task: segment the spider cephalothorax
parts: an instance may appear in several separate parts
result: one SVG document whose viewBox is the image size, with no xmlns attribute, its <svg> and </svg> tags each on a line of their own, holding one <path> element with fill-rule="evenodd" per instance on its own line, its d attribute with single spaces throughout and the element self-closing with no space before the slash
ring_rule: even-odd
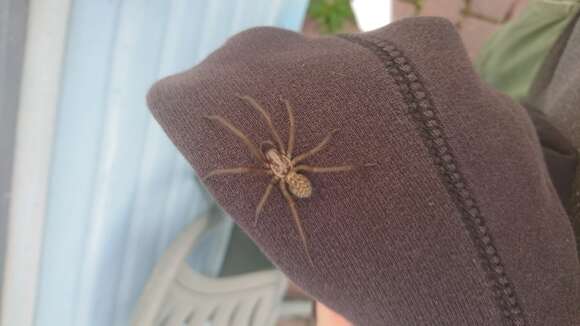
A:
<svg viewBox="0 0 580 326">
<path fill-rule="evenodd" d="M 277 185 L 289 206 L 310 263 L 313 264 L 308 249 L 306 237 L 297 210 L 294 198 L 309 198 L 313 192 L 313 186 L 303 172 L 318 173 L 351 171 L 354 167 L 350 165 L 322 167 L 301 164 L 304 160 L 322 150 L 328 143 L 336 130 L 331 131 L 317 146 L 297 156 L 293 156 L 293 151 L 295 139 L 295 124 L 293 110 L 288 100 L 283 100 L 288 114 L 289 124 L 289 132 L 287 146 L 283 143 L 275 127 L 269 114 L 250 96 L 237 96 L 246 102 L 261 114 L 264 119 L 273 138 L 273 141 L 265 141 L 259 148 L 242 132 L 221 116 L 213 115 L 205 117 L 221 124 L 243 141 L 255 158 L 260 162 L 262 166 L 241 167 L 217 169 L 212 171 L 203 178 L 206 179 L 212 176 L 228 174 L 257 173 L 273 176 L 272 177 L 257 206 L 255 214 L 255 224 L 275 185 Z"/>
<path fill-rule="evenodd" d="M 307 198 L 311 196 L 312 192 L 312 186 L 307 177 L 297 172 L 290 158 L 275 149 L 269 149 L 265 154 L 266 160 L 268 161 L 268 165 L 274 175 L 280 180 L 284 180 L 288 186 L 291 193 L 298 198 Z"/>
</svg>

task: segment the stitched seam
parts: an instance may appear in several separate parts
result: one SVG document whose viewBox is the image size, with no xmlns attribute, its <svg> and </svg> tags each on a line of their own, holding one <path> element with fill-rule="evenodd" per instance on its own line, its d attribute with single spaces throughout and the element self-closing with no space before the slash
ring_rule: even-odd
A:
<svg viewBox="0 0 580 326">
<path fill-rule="evenodd" d="M 405 102 L 408 110 L 429 153 L 449 194 L 460 213 L 464 225 L 478 253 L 478 257 L 487 278 L 488 283 L 505 323 L 509 325 L 523 326 L 527 324 L 524 318 L 513 284 L 506 274 L 505 269 L 483 216 L 463 174 L 459 170 L 457 160 L 447 139 L 432 99 L 421 77 L 409 59 L 392 43 L 388 41 L 375 39 L 371 41 L 350 35 L 339 35 L 339 37 L 368 49 L 380 59 L 390 76 L 394 79 Z"/>
</svg>

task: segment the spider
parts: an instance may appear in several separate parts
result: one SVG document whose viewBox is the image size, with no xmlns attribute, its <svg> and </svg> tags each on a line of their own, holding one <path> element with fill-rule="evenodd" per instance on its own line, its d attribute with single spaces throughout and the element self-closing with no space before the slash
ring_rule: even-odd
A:
<svg viewBox="0 0 580 326">
<path fill-rule="evenodd" d="M 235 95 L 260 113 L 267 125 L 274 141 L 265 141 L 258 147 L 241 131 L 221 116 L 215 115 L 204 116 L 209 120 L 217 122 L 234 134 L 245 144 L 251 153 L 261 166 L 240 167 L 216 169 L 205 175 L 204 180 L 217 175 L 253 173 L 263 174 L 272 176 L 255 210 L 254 226 L 256 225 L 259 217 L 273 189 L 277 185 L 288 204 L 307 257 L 311 265 L 314 265 L 308 249 L 307 239 L 299 216 L 294 197 L 299 199 L 308 198 L 312 195 L 313 189 L 312 184 L 303 172 L 316 173 L 343 172 L 352 170 L 355 166 L 349 165 L 324 167 L 301 164 L 305 160 L 325 148 L 333 136 L 338 130 L 331 130 L 319 144 L 304 153 L 294 156 L 293 151 L 295 143 L 295 124 L 293 108 L 287 100 L 279 98 L 284 104 L 287 111 L 289 124 L 288 141 L 286 147 L 273 124 L 271 117 L 256 100 L 249 96 Z"/>
</svg>

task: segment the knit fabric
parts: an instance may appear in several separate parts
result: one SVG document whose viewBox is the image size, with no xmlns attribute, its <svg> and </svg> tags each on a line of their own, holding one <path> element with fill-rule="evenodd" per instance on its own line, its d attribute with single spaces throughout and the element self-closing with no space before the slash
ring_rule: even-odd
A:
<svg viewBox="0 0 580 326">
<path fill-rule="evenodd" d="M 574 146 L 568 137 L 563 134 L 560 130 L 553 125 L 549 118 L 541 111 L 530 108 L 528 112 L 538 135 L 551 180 L 554 185 L 563 206 L 570 212 L 575 203 L 573 194 L 574 190 L 574 180 L 576 175 L 578 163 L 578 151 Z M 574 220 L 570 214 L 569 216 L 573 222 Z"/>
<path fill-rule="evenodd" d="M 524 101 L 524 105 L 532 110 L 543 112 L 546 116 L 573 144 L 576 150 L 580 153 L 580 26 L 580 14 L 577 14 L 558 39 L 544 62 L 528 96 Z M 577 245 L 580 251 L 580 163 L 576 166 L 575 181 L 567 208 L 570 214 L 575 229 Z"/>
<path fill-rule="evenodd" d="M 155 83 L 147 98 L 154 116 L 201 177 L 218 168 L 246 167 L 259 165 L 247 146 L 231 131 L 207 117 L 217 115 L 231 122 L 261 149 L 264 141 L 275 142 L 265 119 L 237 94 L 253 97 L 270 115 L 285 144 L 290 129 L 284 99 L 294 107 L 296 130 L 295 156 L 310 150 L 332 131 L 337 130 L 326 148 L 305 160 L 309 166 L 356 166 L 354 170 L 329 173 L 303 172 L 313 186 L 310 198 L 294 198 L 308 244 L 306 252 L 288 202 L 276 186 L 255 225 L 255 210 L 272 177 L 253 173 L 218 175 L 205 180 L 206 186 L 220 204 L 289 278 L 317 299 L 359 325 L 577 325 L 580 278 L 572 230 L 548 175 L 535 131 L 524 110 L 480 81 L 471 65 L 458 35 L 449 21 L 438 18 L 405 19 L 373 32 L 335 37 L 309 37 L 276 28 L 256 28 L 238 34 L 194 68 Z"/>
</svg>

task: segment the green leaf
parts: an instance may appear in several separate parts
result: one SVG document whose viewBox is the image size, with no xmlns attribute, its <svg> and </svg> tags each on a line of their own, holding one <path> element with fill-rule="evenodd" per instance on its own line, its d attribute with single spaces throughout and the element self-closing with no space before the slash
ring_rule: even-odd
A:
<svg viewBox="0 0 580 326">
<path fill-rule="evenodd" d="M 351 9 L 349 0 L 311 0 L 308 10 L 308 15 L 320 24 L 323 32 L 334 33 L 340 31 L 346 21 L 354 21 L 354 16 Z"/>
</svg>

